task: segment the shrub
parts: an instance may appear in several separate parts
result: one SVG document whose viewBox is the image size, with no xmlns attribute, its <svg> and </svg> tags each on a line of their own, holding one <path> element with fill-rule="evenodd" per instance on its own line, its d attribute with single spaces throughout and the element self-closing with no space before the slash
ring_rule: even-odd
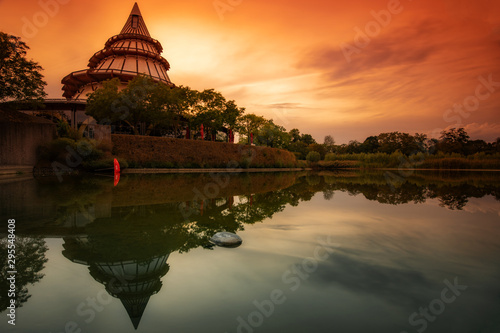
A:
<svg viewBox="0 0 500 333">
<path fill-rule="evenodd" d="M 297 163 L 297 167 L 300 168 L 307 168 L 308 166 L 307 162 L 303 160 L 298 160 Z"/>
<path fill-rule="evenodd" d="M 101 150 L 97 149 L 95 141 L 91 140 L 83 139 L 76 141 L 69 138 L 58 138 L 43 146 L 38 149 L 40 159 L 50 161 L 66 162 L 66 161 L 70 155 L 71 160 L 80 159 L 84 162 L 99 160 L 105 155 Z"/>
<path fill-rule="evenodd" d="M 82 156 L 82 158 L 86 161 L 92 161 L 100 159 L 104 156 L 104 152 L 97 148 L 96 146 L 96 142 L 93 140 L 87 140 L 83 139 L 76 142 L 76 146 L 78 154 Z"/>
<path fill-rule="evenodd" d="M 307 161 L 312 162 L 314 163 L 319 161 L 321 158 L 320 152 L 312 151 L 307 154 L 306 159 Z"/>
<path fill-rule="evenodd" d="M 336 159 L 337 154 L 332 153 L 328 153 L 325 155 L 325 159 L 323 160 L 328 161 L 335 161 Z"/>
<path fill-rule="evenodd" d="M 65 120 L 59 120 L 57 123 L 56 127 L 57 135 L 61 138 L 68 138 L 73 140 L 76 141 L 82 138 L 81 134 L 76 130 L 72 128 L 71 127 Z"/>
</svg>

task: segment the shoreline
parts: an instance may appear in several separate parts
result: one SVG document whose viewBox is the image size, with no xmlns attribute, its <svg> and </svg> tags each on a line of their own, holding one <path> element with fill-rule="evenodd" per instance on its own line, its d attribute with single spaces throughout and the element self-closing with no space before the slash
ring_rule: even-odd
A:
<svg viewBox="0 0 500 333">
<path fill-rule="evenodd" d="M 178 168 L 140 168 L 136 169 L 132 168 L 123 169 L 120 174 L 188 174 L 211 173 L 255 173 L 264 172 L 268 173 L 273 172 L 287 172 L 310 171 L 343 171 L 347 170 L 354 171 L 413 171 L 421 171 L 472 172 L 500 172 L 500 169 L 446 169 L 406 168 L 403 169 L 399 168 L 319 168 L 309 167 L 307 168 L 229 168 Z M 28 177 L 33 177 L 33 167 L 29 166 L 0 166 L 0 181 L 15 179 L 25 179 Z M 93 174 L 93 172 L 88 173 Z"/>
<path fill-rule="evenodd" d="M 282 172 L 305 171 L 309 171 L 314 170 L 311 168 L 246 168 L 248 169 L 240 168 L 233 168 L 229 169 L 221 168 L 209 168 L 205 169 L 201 168 L 197 169 L 177 169 L 155 168 L 150 168 L 134 169 L 128 168 L 121 171 L 121 174 L 161 174 L 176 173 L 180 174 L 195 173 L 244 173 L 249 172 L 253 173 L 260 172 Z"/>
</svg>

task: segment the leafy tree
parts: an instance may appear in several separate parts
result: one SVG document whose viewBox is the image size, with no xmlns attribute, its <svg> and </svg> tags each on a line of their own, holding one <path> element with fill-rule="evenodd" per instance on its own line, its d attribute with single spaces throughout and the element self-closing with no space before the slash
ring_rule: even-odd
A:
<svg viewBox="0 0 500 333">
<path fill-rule="evenodd" d="M 275 148 L 283 148 L 287 147 L 290 141 L 290 137 L 285 128 L 281 126 L 274 124 L 273 120 L 269 120 L 266 124 L 264 124 L 258 132 L 255 141 L 256 144 L 270 147 Z"/>
<path fill-rule="evenodd" d="M 90 94 L 87 101 L 86 114 L 91 116 L 101 123 L 109 123 L 124 122 L 132 128 L 135 134 L 151 134 L 156 128 L 163 133 L 174 130 L 174 136 L 178 136 L 181 129 L 180 123 L 187 111 L 191 110 L 196 100 L 196 93 L 188 87 L 178 87 L 172 88 L 165 84 L 156 82 L 147 76 L 139 76 L 128 82 L 125 88 L 121 89 L 122 82 L 116 78 L 103 82 L 103 86 Z"/>
<path fill-rule="evenodd" d="M 376 136 L 370 136 L 365 139 L 365 140 L 361 145 L 360 150 L 361 148 L 361 152 L 366 153 L 376 153 L 378 150 L 380 146 L 378 141 L 378 137 Z"/>
<path fill-rule="evenodd" d="M 300 131 L 297 129 L 295 128 L 291 130 L 290 129 L 289 134 L 291 138 L 291 143 L 295 143 L 300 141 L 301 137 L 300 135 Z"/>
<path fill-rule="evenodd" d="M 491 153 L 494 151 L 492 146 L 490 149 L 490 145 L 483 140 L 470 140 L 464 145 L 463 150 L 464 154 L 467 155 L 471 155 L 480 152 Z"/>
<path fill-rule="evenodd" d="M 432 139 L 427 139 L 425 144 L 429 153 L 429 154 L 433 154 L 437 153 L 438 150 L 439 140 L 435 138 L 430 138 Z"/>
<path fill-rule="evenodd" d="M 180 86 L 173 88 L 173 89 L 163 84 L 157 84 L 154 91 L 152 91 L 150 101 L 153 105 L 150 109 L 150 119 L 151 123 L 150 128 L 147 134 L 154 133 L 158 133 L 162 135 L 167 134 L 177 137 L 181 134 L 184 128 L 180 126 L 185 119 L 186 111 L 191 109 L 194 104 L 196 91 L 191 90 L 189 87 Z"/>
<path fill-rule="evenodd" d="M 305 143 L 305 144 L 309 145 L 317 143 L 313 137 L 309 134 L 302 134 L 300 138 L 300 141 Z"/>
<path fill-rule="evenodd" d="M 417 133 L 413 136 L 407 133 L 401 133 L 396 131 L 396 132 L 385 133 L 379 134 L 378 139 L 379 146 L 378 151 L 389 154 L 399 151 L 406 155 L 415 154 L 426 150 L 425 146 L 425 142 L 427 138 L 426 135 Z"/>
<path fill-rule="evenodd" d="M 464 147 L 468 142 L 470 137 L 466 132 L 464 128 L 450 128 L 452 129 L 442 131 L 441 134 L 438 146 L 439 151 L 446 153 L 464 153 Z"/>
<path fill-rule="evenodd" d="M 298 129 L 294 128 L 294 129 L 290 130 L 288 134 L 290 138 L 290 142 L 285 148 L 294 153 L 298 159 L 302 159 L 302 160 L 306 159 L 307 154 L 312 150 L 316 150 L 324 152 L 324 147 L 320 148 L 316 146 L 317 144 L 313 137 L 309 134 L 301 134 Z"/>
<path fill-rule="evenodd" d="M 308 147 L 309 147 L 306 143 L 299 141 L 295 142 L 293 142 L 289 144 L 287 149 L 295 154 L 298 159 L 305 160 L 307 155 L 309 151 Z"/>
<path fill-rule="evenodd" d="M 355 140 L 351 140 L 347 146 L 345 152 L 349 154 L 353 154 L 360 153 L 360 148 L 361 144 L 359 141 Z"/>
<path fill-rule="evenodd" d="M 327 152 L 325 146 L 317 143 L 315 143 L 308 146 L 308 151 L 310 152 L 314 151 L 319 153 L 322 160 L 324 159 Z"/>
<path fill-rule="evenodd" d="M 335 142 L 332 136 L 330 135 L 326 135 L 328 136 L 325 136 L 323 145 L 325 149 L 326 153 L 333 153 L 335 149 Z"/>
<path fill-rule="evenodd" d="M 42 67 L 32 60 L 26 58 L 28 47 L 19 37 L 0 32 L 0 102 L 11 100 L 30 100 L 39 101 L 45 97 L 44 87 L 46 84 L 41 73 Z"/>
<path fill-rule="evenodd" d="M 200 127 L 203 123 L 206 132 L 211 134 L 215 137 L 220 131 L 225 133 L 230 129 L 235 129 L 237 126 L 237 122 L 244 112 L 244 108 L 239 108 L 233 100 L 227 101 L 221 93 L 211 89 L 195 94 L 195 101 L 192 106 L 190 123 L 195 127 Z"/>
<path fill-rule="evenodd" d="M 102 82 L 102 87 L 96 90 L 88 96 L 86 110 L 86 114 L 91 116 L 99 122 L 104 123 L 114 122 L 125 119 L 127 115 L 124 113 L 117 112 L 120 110 L 116 106 L 120 99 L 119 87 L 121 83 L 118 78 L 116 78 Z"/>
<path fill-rule="evenodd" d="M 263 125 L 266 124 L 266 120 L 264 117 L 253 114 L 247 114 L 237 119 L 237 128 L 239 133 L 243 135 L 247 138 L 247 143 L 250 143 L 250 134 L 252 133 L 256 134 Z"/>
<path fill-rule="evenodd" d="M 128 82 L 125 88 L 120 91 L 121 82 L 116 78 L 103 82 L 103 87 L 90 94 L 87 101 L 86 114 L 91 116 L 101 123 L 107 123 L 123 121 L 129 125 L 133 130 L 135 134 L 139 134 L 139 124 L 158 120 L 160 104 L 157 100 L 151 101 L 151 93 L 155 88 L 156 82 L 143 76 L 139 76 Z"/>
</svg>

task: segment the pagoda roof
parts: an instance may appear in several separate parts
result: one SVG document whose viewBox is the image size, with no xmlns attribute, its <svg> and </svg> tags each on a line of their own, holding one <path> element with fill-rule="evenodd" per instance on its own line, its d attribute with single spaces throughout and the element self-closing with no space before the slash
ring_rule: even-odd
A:
<svg viewBox="0 0 500 333">
<path fill-rule="evenodd" d="M 121 34 L 137 34 L 146 36 L 151 37 L 144 21 L 137 2 L 136 2 L 133 7 L 128 19 L 125 24 L 120 33 Z"/>
<path fill-rule="evenodd" d="M 152 78 L 154 81 L 164 83 L 170 86 L 174 86 L 167 73 L 171 66 L 166 59 L 161 56 L 163 49 L 160 42 L 152 38 L 147 28 L 137 3 L 135 3 L 125 24 L 120 33 L 108 39 L 103 49 L 97 52 L 90 58 L 87 69 L 73 72 L 67 75 L 61 80 L 63 93 L 63 97 L 68 99 L 79 98 L 82 93 L 86 92 L 87 87 L 91 86 L 93 92 L 95 89 L 94 83 L 98 84 L 106 80 L 118 77 L 122 83 L 126 83 L 139 75 L 145 75 Z"/>
</svg>

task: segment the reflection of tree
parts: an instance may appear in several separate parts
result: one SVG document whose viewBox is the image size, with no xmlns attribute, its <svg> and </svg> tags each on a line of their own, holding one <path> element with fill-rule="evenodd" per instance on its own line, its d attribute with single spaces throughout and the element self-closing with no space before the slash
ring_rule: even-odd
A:
<svg viewBox="0 0 500 333">
<path fill-rule="evenodd" d="M 500 201 L 500 184 L 498 176 L 479 173 L 475 175 L 454 173 L 445 175 L 428 173 L 422 174 L 415 174 L 405 178 L 401 177 L 397 184 L 389 182 L 382 174 L 372 173 L 365 174 L 361 173 L 356 175 L 334 177 L 330 176 L 325 177 L 326 183 L 324 187 L 331 190 L 347 191 L 350 195 L 364 195 L 367 199 L 387 204 L 423 203 L 429 198 L 438 200 L 441 206 L 453 210 L 462 210 L 471 197 L 480 198 L 486 195 L 491 195 Z"/>
<path fill-rule="evenodd" d="M 334 191 L 330 189 L 327 189 L 323 191 L 323 196 L 325 200 L 329 200 L 333 199 L 334 195 Z"/>
<path fill-rule="evenodd" d="M 403 204 L 412 202 L 417 203 L 425 202 L 426 194 L 426 188 L 424 187 L 409 183 L 403 183 L 398 187 L 394 187 L 388 184 L 361 184 L 353 182 L 349 182 L 351 183 L 341 184 L 342 190 L 346 190 L 351 194 L 357 195 L 358 194 L 363 194 L 367 199 L 377 201 L 381 203 L 398 205 L 396 204 Z"/>
<path fill-rule="evenodd" d="M 42 238 L 21 237 L 17 237 L 15 243 L 15 254 L 16 258 L 15 267 L 17 272 L 15 276 L 16 293 L 15 298 L 17 307 L 21 307 L 31 296 L 28 292 L 27 285 L 37 283 L 43 278 L 44 274 L 40 273 L 43 269 L 46 262 L 45 253 L 47 249 L 45 242 Z M 9 276 L 7 267 L 8 241 L 7 237 L 0 239 L 0 261 L 2 264 L 0 274 L 0 289 L 2 292 L 0 295 L 0 312 L 6 310 L 11 301 L 7 294 L 10 283 L 7 279 Z"/>
</svg>

